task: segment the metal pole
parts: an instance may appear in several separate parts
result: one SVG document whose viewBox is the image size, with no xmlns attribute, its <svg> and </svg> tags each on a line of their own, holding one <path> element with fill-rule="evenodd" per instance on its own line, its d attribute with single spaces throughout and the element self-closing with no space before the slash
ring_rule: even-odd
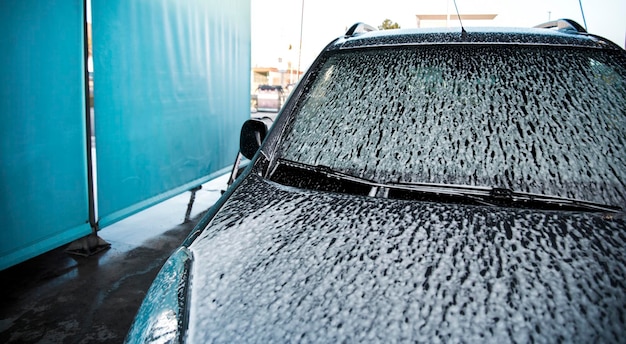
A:
<svg viewBox="0 0 626 344">
<path fill-rule="evenodd" d="M 582 4 L 582 0 L 579 0 L 579 3 L 580 7 L 583 20 L 584 26 L 586 31 L 588 30 L 583 8 Z"/>
<path fill-rule="evenodd" d="M 92 150 L 93 148 L 92 137 L 95 133 L 91 132 L 92 125 L 89 86 L 89 76 L 88 65 L 89 53 L 88 30 L 88 19 L 87 8 L 89 0 L 83 0 L 83 12 L 84 49 L 84 58 L 85 70 L 84 74 L 85 94 L 85 106 L 86 128 L 87 177 L 88 185 L 88 200 L 89 222 L 92 229 L 92 234 L 97 234 L 98 227 L 97 220 L 97 216 L 95 206 L 95 185 L 93 169 L 93 157 Z"/>
<path fill-rule="evenodd" d="M 297 72 L 298 74 L 298 80 L 300 80 L 301 72 L 300 74 L 301 62 L 302 43 L 303 27 L 304 5 L 304 0 L 302 0 L 301 11 L 301 19 L 300 36 L 299 47 L 298 66 Z"/>
<path fill-rule="evenodd" d="M 95 202 L 95 186 L 93 169 L 92 138 L 89 88 L 89 81 L 88 60 L 89 54 L 88 31 L 88 23 L 87 8 L 89 0 L 83 0 L 83 23 L 84 45 L 83 49 L 84 53 L 84 80 L 85 90 L 86 142 L 87 173 L 88 211 L 89 222 L 92 233 L 86 236 L 72 242 L 65 248 L 65 253 L 83 256 L 90 256 L 109 248 L 110 244 L 98 236 L 98 226 Z"/>
</svg>

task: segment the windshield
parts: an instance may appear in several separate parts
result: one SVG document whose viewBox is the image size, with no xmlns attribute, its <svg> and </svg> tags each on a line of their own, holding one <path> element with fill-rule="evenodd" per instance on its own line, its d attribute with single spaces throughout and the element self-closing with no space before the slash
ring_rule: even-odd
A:
<svg viewBox="0 0 626 344">
<path fill-rule="evenodd" d="M 354 50 L 335 53 L 324 61 L 299 104 L 279 150 L 279 157 L 309 165 L 323 165 L 335 170 L 382 183 L 393 182 L 434 183 L 496 187 L 535 193 L 556 195 L 622 206 L 626 199 L 626 63 L 623 55 L 591 49 L 537 46 L 462 46 L 426 47 L 422 46 L 366 50 Z"/>
</svg>

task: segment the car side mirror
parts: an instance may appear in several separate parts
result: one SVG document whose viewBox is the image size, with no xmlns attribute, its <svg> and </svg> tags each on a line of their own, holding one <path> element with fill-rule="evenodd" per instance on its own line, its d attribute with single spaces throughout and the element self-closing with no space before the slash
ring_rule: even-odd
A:
<svg viewBox="0 0 626 344">
<path fill-rule="evenodd" d="M 271 118 L 267 117 L 251 119 L 244 122 L 241 130 L 240 139 L 240 151 L 243 156 L 251 160 L 260 147 L 268 132 L 273 122 Z"/>
</svg>

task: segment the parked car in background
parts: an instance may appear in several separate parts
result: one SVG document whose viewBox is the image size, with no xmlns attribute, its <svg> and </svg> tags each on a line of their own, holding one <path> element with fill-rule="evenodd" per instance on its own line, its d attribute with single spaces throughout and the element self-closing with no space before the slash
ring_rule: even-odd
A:
<svg viewBox="0 0 626 344">
<path fill-rule="evenodd" d="M 94 98 L 93 85 L 94 87 L 93 80 L 93 72 L 88 72 L 88 80 L 89 100 L 89 107 L 93 108 L 94 104 Z"/>
<path fill-rule="evenodd" d="M 285 100 L 286 95 L 284 90 L 282 86 L 274 85 L 260 85 L 253 96 L 253 100 L 256 100 L 256 106 L 255 110 L 262 112 L 278 112 L 282 106 Z"/>
<path fill-rule="evenodd" d="M 149 290 L 126 340 L 130 342 L 244 343 L 249 342 L 624 342 L 626 314 L 626 52 L 606 39 L 587 33 L 575 22 L 563 20 L 528 29 L 408 29 L 377 32 L 359 23 L 325 48 L 291 95 L 268 131 L 268 123 L 251 118 L 242 128 L 240 152 L 251 160 L 248 166 L 165 265 Z"/>
</svg>

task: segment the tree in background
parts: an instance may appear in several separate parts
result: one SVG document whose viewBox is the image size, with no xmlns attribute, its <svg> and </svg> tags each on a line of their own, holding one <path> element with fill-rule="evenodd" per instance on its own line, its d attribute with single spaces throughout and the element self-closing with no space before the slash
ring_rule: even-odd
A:
<svg viewBox="0 0 626 344">
<path fill-rule="evenodd" d="M 385 19 L 382 24 L 383 25 L 378 26 L 379 31 L 380 30 L 399 29 L 400 29 L 400 25 L 396 22 L 393 22 L 389 19 Z"/>
</svg>

